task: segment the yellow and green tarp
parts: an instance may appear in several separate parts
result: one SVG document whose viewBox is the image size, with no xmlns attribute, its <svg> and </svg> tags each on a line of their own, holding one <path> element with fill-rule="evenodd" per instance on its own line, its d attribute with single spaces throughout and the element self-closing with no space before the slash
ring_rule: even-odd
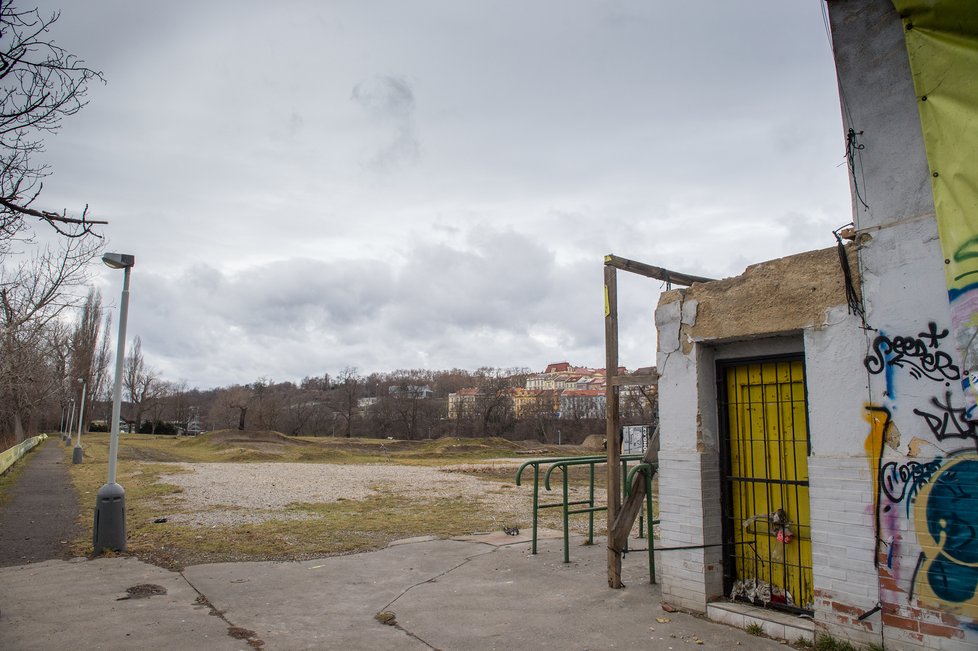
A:
<svg viewBox="0 0 978 651">
<path fill-rule="evenodd" d="M 953 332 L 963 363 L 962 374 L 968 420 L 978 420 L 976 397 L 978 393 L 978 3 L 958 0 L 892 0 L 902 19 L 930 173 L 937 221 L 944 258 Z"/>
</svg>

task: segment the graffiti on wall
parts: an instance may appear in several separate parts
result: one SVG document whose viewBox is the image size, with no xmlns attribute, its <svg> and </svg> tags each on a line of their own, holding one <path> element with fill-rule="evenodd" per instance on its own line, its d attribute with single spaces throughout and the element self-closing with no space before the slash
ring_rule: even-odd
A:
<svg viewBox="0 0 978 651">
<path fill-rule="evenodd" d="M 906 368 L 914 379 L 927 378 L 931 380 L 943 382 L 958 381 L 961 376 L 959 367 L 955 364 L 951 355 L 939 348 L 941 341 L 949 335 L 947 328 L 938 333 L 936 323 L 930 321 L 927 332 L 920 332 L 915 335 L 889 337 L 882 333 L 875 338 L 872 347 L 872 353 L 864 359 L 864 364 L 871 374 L 879 374 L 891 369 Z"/>
<path fill-rule="evenodd" d="M 953 403 L 952 392 L 948 390 L 945 393 L 943 403 L 939 397 L 931 397 L 931 406 L 929 410 L 914 408 L 914 413 L 923 418 L 936 440 L 941 441 L 952 438 L 969 439 L 978 443 L 978 422 L 966 420 L 964 407 L 955 407 Z"/>
<path fill-rule="evenodd" d="M 921 549 L 912 585 L 917 596 L 926 600 L 953 606 L 952 611 L 973 618 L 978 617 L 978 503 L 978 455 L 968 452 L 947 459 L 940 469 L 920 491 L 915 510 L 915 529 Z"/>
<path fill-rule="evenodd" d="M 891 593 L 884 601 L 899 600 L 911 605 L 914 600 L 960 617 L 968 628 L 978 621 L 978 433 L 978 424 L 968 419 L 963 395 L 957 389 L 963 376 L 955 360 L 949 330 L 931 322 L 918 332 L 892 336 L 880 332 L 862 363 L 871 375 L 884 375 L 886 404 L 867 406 L 867 419 L 870 425 L 865 447 L 873 473 L 876 540 L 875 561 L 881 573 L 894 580 L 903 596 Z M 901 437 L 904 433 L 920 444 L 901 453 Z M 900 548 L 915 541 L 914 551 Z M 898 427 L 893 414 L 901 414 Z"/>
<path fill-rule="evenodd" d="M 930 461 L 923 463 L 912 461 L 901 463 L 894 461 L 887 462 L 880 467 L 879 474 L 880 488 L 884 495 L 892 504 L 905 504 L 906 516 L 910 517 L 911 506 L 916 500 L 916 496 L 940 468 L 942 464 L 942 458 L 938 457 Z"/>
</svg>

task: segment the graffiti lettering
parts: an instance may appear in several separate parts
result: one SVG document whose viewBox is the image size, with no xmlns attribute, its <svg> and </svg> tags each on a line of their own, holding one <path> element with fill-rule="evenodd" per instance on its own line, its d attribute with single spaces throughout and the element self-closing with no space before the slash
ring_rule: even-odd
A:
<svg viewBox="0 0 978 651">
<path fill-rule="evenodd" d="M 952 438 L 971 439 L 978 442 L 978 423 L 965 419 L 965 408 L 957 408 L 952 406 L 951 391 L 946 391 L 944 404 L 936 397 L 932 398 L 931 402 L 936 409 L 936 413 L 932 413 L 919 409 L 913 409 L 914 413 L 922 417 L 937 440 L 941 441 Z"/>
<path fill-rule="evenodd" d="M 906 497 L 906 509 L 908 517 L 916 495 L 922 486 L 926 485 L 934 474 L 941 467 L 942 459 L 939 457 L 927 463 L 909 462 L 902 464 L 893 461 L 885 463 L 880 470 L 881 490 L 892 502 L 902 502 Z"/>
<path fill-rule="evenodd" d="M 924 377 L 937 381 L 948 381 L 961 379 L 960 370 L 949 354 L 938 349 L 940 342 L 950 334 L 946 328 L 938 333 L 936 323 L 930 321 L 927 332 L 921 332 L 916 336 L 898 336 L 891 338 L 884 335 L 877 336 L 873 343 L 873 353 L 864 359 L 864 364 L 871 374 L 881 374 L 888 365 L 892 367 L 908 368 L 911 375 L 917 379 Z"/>
</svg>

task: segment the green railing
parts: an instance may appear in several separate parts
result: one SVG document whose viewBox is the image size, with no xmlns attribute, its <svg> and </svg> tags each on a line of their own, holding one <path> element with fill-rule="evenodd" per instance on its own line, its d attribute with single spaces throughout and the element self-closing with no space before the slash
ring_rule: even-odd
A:
<svg viewBox="0 0 978 651">
<path fill-rule="evenodd" d="M 8 449 L 0 454 L 0 474 L 5 473 L 18 460 L 47 437 L 46 433 L 37 436 L 27 439 L 20 443 Z"/>
<path fill-rule="evenodd" d="M 635 472 L 643 472 L 646 477 L 646 497 L 645 509 L 648 519 L 647 549 L 649 561 L 650 583 L 656 584 L 654 550 L 654 535 L 653 526 L 659 524 L 659 520 L 653 518 L 652 489 L 652 481 L 657 471 L 657 464 L 649 463 L 640 463 L 629 471 L 626 478 L 624 487 L 626 496 L 629 494 Z M 639 514 L 639 538 L 643 538 L 643 516 Z M 628 553 L 627 542 L 624 553 Z"/>
<path fill-rule="evenodd" d="M 595 466 L 607 463 L 607 458 L 602 455 L 595 456 L 534 459 L 521 464 L 516 473 L 515 485 L 521 485 L 522 475 L 527 467 L 533 467 L 532 527 L 531 554 L 537 554 L 538 530 L 538 519 L 540 510 L 548 508 L 562 508 L 563 532 L 564 562 L 569 564 L 569 516 L 579 514 L 588 514 L 588 529 L 587 544 L 593 544 L 594 520 L 594 513 L 608 510 L 606 505 L 595 505 L 594 492 Z M 654 569 L 652 525 L 658 522 L 651 520 L 652 508 L 651 481 L 657 466 L 653 464 L 641 463 L 629 470 L 628 463 L 642 460 L 642 454 L 621 455 L 623 491 L 626 495 L 635 471 L 645 472 L 647 477 L 646 508 L 649 515 L 648 537 L 651 581 L 655 582 Z M 569 467 L 588 465 L 588 499 L 571 501 L 569 497 Z M 559 468 L 562 476 L 562 499 L 558 502 L 541 504 L 539 499 L 540 477 L 540 469 L 541 465 L 549 465 L 544 478 L 544 486 L 547 491 L 551 490 L 550 475 Z M 639 536 L 643 535 L 641 518 Z"/>
</svg>

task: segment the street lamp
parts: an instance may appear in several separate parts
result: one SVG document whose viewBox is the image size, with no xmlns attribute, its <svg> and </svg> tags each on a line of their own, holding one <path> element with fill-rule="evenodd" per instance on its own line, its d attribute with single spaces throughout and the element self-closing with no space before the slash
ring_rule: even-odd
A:
<svg viewBox="0 0 978 651">
<path fill-rule="evenodd" d="M 71 433 L 74 422 L 75 399 L 71 397 L 70 404 L 70 414 L 65 430 L 62 435 L 62 439 L 65 444 L 65 447 L 68 447 L 70 443 Z"/>
<path fill-rule="evenodd" d="M 101 260 L 109 267 L 124 270 L 124 280 L 121 298 L 113 400 L 107 482 L 97 491 L 93 531 L 93 541 L 94 553 L 99 554 L 105 549 L 124 551 L 126 547 L 125 491 L 116 481 L 116 473 L 121 405 L 122 381 L 129 296 L 130 273 L 135 261 L 133 255 L 113 253 L 106 253 Z"/>
<path fill-rule="evenodd" d="M 83 450 L 81 446 L 81 440 L 82 424 L 84 421 L 84 412 L 87 384 L 83 378 L 78 378 L 78 382 L 82 383 L 81 405 L 80 407 L 77 433 L 76 444 L 73 450 L 72 463 L 75 464 L 81 464 L 83 457 Z"/>
</svg>

